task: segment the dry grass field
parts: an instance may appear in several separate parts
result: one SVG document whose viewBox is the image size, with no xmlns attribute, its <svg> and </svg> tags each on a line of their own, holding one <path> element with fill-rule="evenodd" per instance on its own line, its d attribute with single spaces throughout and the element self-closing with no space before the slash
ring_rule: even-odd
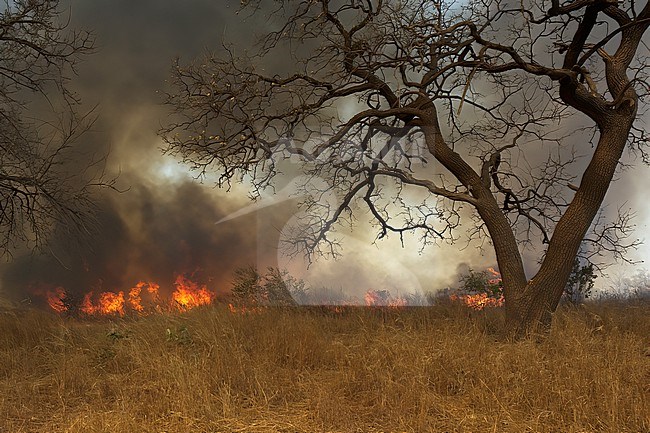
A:
<svg viewBox="0 0 650 433">
<path fill-rule="evenodd" d="M 205 307 L 182 314 L 156 314 L 139 318 L 80 320 L 62 318 L 41 311 L 0 312 L 0 433 L 46 432 L 50 433 L 141 432 L 161 433 L 234 432 L 650 432 L 650 304 L 594 303 L 584 308 L 559 310 L 551 336 L 542 341 L 507 342 L 502 338 L 498 311 L 473 312 L 456 305 L 394 310 L 350 308 L 342 312 L 316 308 L 273 309 L 247 314 L 234 314 L 224 306 Z"/>
</svg>

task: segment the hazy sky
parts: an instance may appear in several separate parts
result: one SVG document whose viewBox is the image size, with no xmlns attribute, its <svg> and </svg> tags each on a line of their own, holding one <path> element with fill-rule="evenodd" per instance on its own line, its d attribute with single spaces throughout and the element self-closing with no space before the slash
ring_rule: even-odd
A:
<svg viewBox="0 0 650 433">
<path fill-rule="evenodd" d="M 99 119 L 82 145 L 109 153 L 108 168 L 113 173 L 120 173 L 119 186 L 129 190 L 121 194 L 105 193 L 100 198 L 102 228 L 87 250 L 61 258 L 66 267 L 49 257 L 16 257 L 13 264 L 4 266 L 3 288 L 18 297 L 27 286 L 37 281 L 83 291 L 100 285 L 105 289 L 125 289 L 139 279 L 155 279 L 164 285 L 170 283 L 175 273 L 196 273 L 220 290 L 228 287 L 233 268 L 250 264 L 261 266 L 276 265 L 286 268 L 316 286 L 328 286 L 358 297 L 369 288 L 390 290 L 396 293 L 436 289 L 456 283 L 458 272 L 468 265 L 480 270 L 495 263 L 489 245 L 483 253 L 472 247 L 461 250 L 463 244 L 428 248 L 420 255 L 418 243 L 411 242 L 403 250 L 395 238 L 372 245 L 374 235 L 362 224 L 344 235 L 342 259 L 336 262 L 319 260 L 307 271 L 303 260 L 278 256 L 277 247 L 283 230 L 292 217 L 294 209 L 290 202 L 282 202 L 283 195 L 264 197 L 257 211 L 216 224 L 220 220 L 251 204 L 245 188 L 236 186 L 230 193 L 214 189 L 208 180 L 202 184 L 194 181 L 186 168 L 159 152 L 162 143 L 156 133 L 167 114 L 159 91 L 165 90 L 173 57 L 188 63 L 205 49 L 218 46 L 223 39 L 245 46 L 251 42 L 252 29 L 262 30 L 267 17 L 250 18 L 244 22 L 236 13 L 240 2 L 221 0 L 137 0 L 70 0 L 72 26 L 91 30 L 97 36 L 97 51 L 82 64 L 73 85 L 88 108 L 98 104 Z M 608 197 L 616 197 L 614 208 L 625 203 L 637 211 L 638 236 L 644 238 L 650 219 L 650 208 L 642 190 L 650 173 L 646 167 L 626 171 Z M 650 246 L 646 245 L 633 255 L 636 260 L 650 259 Z"/>
</svg>

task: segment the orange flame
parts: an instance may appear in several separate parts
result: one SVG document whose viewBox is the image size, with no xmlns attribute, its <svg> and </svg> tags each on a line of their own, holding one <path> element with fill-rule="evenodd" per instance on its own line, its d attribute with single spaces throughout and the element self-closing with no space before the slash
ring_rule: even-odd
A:
<svg viewBox="0 0 650 433">
<path fill-rule="evenodd" d="M 463 297 L 463 301 L 467 306 L 476 310 L 482 310 L 487 307 L 500 307 L 504 305 L 504 300 L 503 296 L 496 298 L 489 297 L 486 293 L 480 293 L 475 295 L 466 295 Z"/>
<path fill-rule="evenodd" d="M 199 287 L 198 284 L 186 278 L 182 275 L 178 275 L 175 282 L 176 289 L 172 294 L 172 298 L 175 303 L 177 308 L 181 310 L 187 310 L 202 305 L 207 305 L 213 302 L 213 301 L 217 294 L 208 290 L 206 286 Z"/>
<path fill-rule="evenodd" d="M 453 294 L 449 297 L 453 301 L 459 301 L 463 303 L 468 307 L 479 311 L 489 307 L 501 307 L 506 304 L 504 297 L 501 293 L 498 297 L 492 297 L 487 294 L 489 293 L 478 293 L 476 294 L 462 294 L 464 295 Z M 501 274 L 493 268 L 486 269 L 494 276 L 486 282 L 491 285 L 500 285 L 502 282 Z"/>
<path fill-rule="evenodd" d="M 142 281 L 137 283 L 134 287 L 130 289 L 129 294 L 128 300 L 130 308 L 137 312 L 141 314 L 145 312 L 145 308 L 142 304 L 142 298 L 141 296 L 142 290 L 146 288 L 148 294 L 151 299 L 151 301 L 157 305 L 159 302 L 159 297 L 158 293 L 159 289 L 159 285 L 155 283 L 151 282 L 144 282 Z"/>
<path fill-rule="evenodd" d="M 60 313 L 67 311 L 67 307 L 64 302 L 65 297 L 66 299 L 66 294 L 65 290 L 61 287 L 57 287 L 53 289 L 46 292 L 46 297 L 48 304 L 55 312 Z"/>
<path fill-rule="evenodd" d="M 487 270 L 493 275 L 493 278 L 488 280 L 489 285 L 490 284 L 499 284 L 502 282 L 502 278 L 500 273 L 490 266 Z"/>
<path fill-rule="evenodd" d="M 109 292 L 102 292 L 99 296 L 97 302 L 93 302 L 93 292 L 90 292 L 85 295 L 80 308 L 81 312 L 87 315 L 114 315 L 118 314 L 123 317 L 125 313 L 125 301 L 124 294 L 121 290 L 117 293 L 108 291 Z"/>
<path fill-rule="evenodd" d="M 163 302 L 159 296 L 160 287 L 157 283 L 140 281 L 127 292 L 121 291 L 104 291 L 95 296 L 92 291 L 85 294 L 81 302 L 78 306 L 78 312 L 88 316 L 100 315 L 115 316 L 124 316 L 129 312 L 136 313 L 140 315 L 147 314 L 153 311 L 159 311 L 163 308 L 171 308 L 182 311 L 186 311 L 200 305 L 212 304 L 217 295 L 205 286 L 201 286 L 180 274 L 175 281 L 175 289 L 168 301 Z M 61 287 L 57 287 L 46 292 L 45 297 L 51 309 L 57 313 L 62 314 L 69 311 L 69 307 L 65 301 L 67 297 L 65 289 Z"/>
<path fill-rule="evenodd" d="M 117 294 L 112 292 L 105 292 L 100 295 L 99 302 L 99 311 L 103 314 L 109 315 L 117 313 L 121 316 L 125 315 L 124 314 L 124 305 L 125 301 L 123 292 L 119 291 Z"/>
<path fill-rule="evenodd" d="M 141 299 L 140 295 L 142 288 L 139 283 L 129 291 L 129 296 L 128 301 L 129 299 L 130 308 L 134 309 L 135 311 L 142 312 L 145 310 L 141 303 Z"/>
<path fill-rule="evenodd" d="M 367 306 L 375 306 L 380 304 L 381 300 L 381 298 L 378 292 L 374 290 L 369 290 L 365 293 L 364 298 L 365 302 Z"/>
<path fill-rule="evenodd" d="M 408 305 L 408 301 L 402 297 L 393 298 L 387 290 L 374 290 L 370 289 L 365 293 L 364 298 L 366 306 L 385 306 L 397 308 L 403 307 Z"/>
</svg>

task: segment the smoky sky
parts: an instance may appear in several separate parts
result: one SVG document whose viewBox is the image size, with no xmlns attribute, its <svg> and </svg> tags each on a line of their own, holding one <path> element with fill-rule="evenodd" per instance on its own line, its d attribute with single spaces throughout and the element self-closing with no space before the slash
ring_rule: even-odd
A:
<svg viewBox="0 0 650 433">
<path fill-rule="evenodd" d="M 163 288 L 170 287 L 177 274 L 190 275 L 220 292 L 228 290 L 233 269 L 250 264 L 276 266 L 278 237 L 287 213 L 285 208 L 268 208 L 262 218 L 258 212 L 218 225 L 214 223 L 249 202 L 244 193 L 230 195 L 197 181 L 171 158 L 164 159 L 159 150 L 162 144 L 156 133 L 165 114 L 161 95 L 174 58 L 190 61 L 208 47 L 213 48 L 221 43 L 239 5 L 231 1 L 74 1 L 69 1 L 70 28 L 92 31 L 96 38 L 96 51 L 84 60 L 71 80 L 71 87 L 83 101 L 80 111 L 94 110 L 97 119 L 90 131 L 79 140 L 80 157 L 69 165 L 74 170 L 84 166 L 92 156 L 106 156 L 105 179 L 116 179 L 116 190 L 100 190 L 94 198 L 97 205 L 97 221 L 91 234 L 79 242 L 54 238 L 51 249 L 42 254 L 14 254 L 11 262 L 2 266 L 2 289 L 17 301 L 44 289 L 61 285 L 74 294 L 93 290 L 124 290 L 141 280 L 158 282 Z M 250 30 L 232 28 L 234 37 L 241 40 L 250 37 Z"/>
<path fill-rule="evenodd" d="M 173 59 L 188 63 L 207 50 L 218 50 L 222 42 L 231 42 L 244 49 L 252 43 L 255 32 L 264 30 L 269 16 L 262 14 L 247 18 L 237 13 L 241 2 L 226 0 L 137 0 L 70 0 L 63 6 L 70 13 L 70 28 L 90 30 L 96 37 L 96 50 L 78 67 L 78 75 L 71 78 L 71 87 L 83 101 L 82 110 L 95 109 L 97 120 L 90 131 L 78 141 L 85 155 L 106 155 L 106 176 L 115 178 L 118 191 L 104 190 L 97 194 L 98 224 L 91 236 L 78 245 L 63 239 L 53 244 L 52 252 L 39 255 L 16 253 L 11 262 L 0 267 L 1 289 L 17 300 L 23 300 L 40 287 L 63 286 L 74 292 L 93 290 L 125 290 L 139 280 L 153 280 L 165 287 L 170 287 L 176 274 L 182 273 L 194 276 L 218 291 L 227 291 L 234 268 L 253 264 L 259 267 L 276 266 L 286 268 L 315 287 L 328 287 L 356 297 L 368 289 L 388 289 L 400 293 L 434 290 L 458 283 L 458 273 L 494 265 L 495 261 L 490 249 L 463 248 L 462 244 L 428 248 L 420 254 L 416 236 L 403 249 L 397 239 L 373 244 L 375 233 L 362 224 L 342 233 L 343 256 L 338 262 L 318 260 L 308 268 L 301 258 L 286 258 L 278 249 L 284 227 L 290 222 L 296 209 L 290 200 L 275 203 L 271 195 L 252 211 L 219 224 L 214 223 L 251 204 L 245 186 L 235 185 L 230 193 L 215 188 L 211 180 L 197 181 L 184 165 L 161 154 L 162 140 L 156 135 L 170 113 L 162 104 Z M 633 200 L 641 193 L 632 178 L 640 175 L 631 171 L 615 189 L 615 195 Z M 639 225 L 642 230 L 649 215 L 641 208 Z M 526 262 L 535 263 L 535 257 L 529 257 Z"/>
</svg>

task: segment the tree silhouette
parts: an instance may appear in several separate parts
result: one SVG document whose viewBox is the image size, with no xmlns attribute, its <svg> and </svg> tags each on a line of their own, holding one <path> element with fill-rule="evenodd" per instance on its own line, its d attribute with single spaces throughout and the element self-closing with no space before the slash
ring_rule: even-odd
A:
<svg viewBox="0 0 650 433">
<path fill-rule="evenodd" d="M 59 1 L 37 0 L 5 1 L 0 18 L 0 158 L 0 255 L 10 254 L 13 249 L 26 243 L 36 248 L 43 246 L 52 232 L 57 228 L 69 235 L 88 228 L 92 206 L 89 196 L 89 188 L 97 179 L 89 174 L 93 165 L 102 161 L 90 162 L 82 168 L 70 166 L 75 162 L 74 143 L 92 122 L 91 113 L 80 114 L 77 109 L 79 101 L 69 89 L 69 81 L 81 56 L 93 51 L 93 39 L 89 33 L 68 30 L 67 18 L 59 9 Z"/>
<path fill-rule="evenodd" d="M 495 251 L 504 286 L 507 326 L 516 337 L 547 328 L 565 287 L 583 238 L 622 256 L 628 214 L 612 224 L 602 224 L 586 239 L 626 147 L 648 157 L 640 105 L 647 96 L 648 49 L 641 39 L 650 24 L 650 4 L 609 0 L 533 1 L 482 0 L 454 3 L 431 1 L 305 0 L 274 2 L 276 28 L 262 37 L 256 49 L 239 54 L 229 44 L 185 67 L 176 62 L 167 102 L 176 116 L 162 131 L 168 153 L 179 156 L 201 174 L 218 169 L 220 186 L 252 177 L 254 190 L 268 186 L 279 171 L 298 165 L 308 181 L 302 183 L 301 215 L 292 236 L 293 251 L 336 253 L 335 225 L 353 221 L 352 214 L 365 206 L 377 224 L 379 237 L 416 231 L 422 244 L 458 240 L 461 217 L 471 220 L 470 238 L 488 236 Z M 536 245 L 543 255 L 538 272 L 529 280 L 524 272 L 522 248 Z M 246 6 L 265 13 L 261 1 Z"/>
</svg>

